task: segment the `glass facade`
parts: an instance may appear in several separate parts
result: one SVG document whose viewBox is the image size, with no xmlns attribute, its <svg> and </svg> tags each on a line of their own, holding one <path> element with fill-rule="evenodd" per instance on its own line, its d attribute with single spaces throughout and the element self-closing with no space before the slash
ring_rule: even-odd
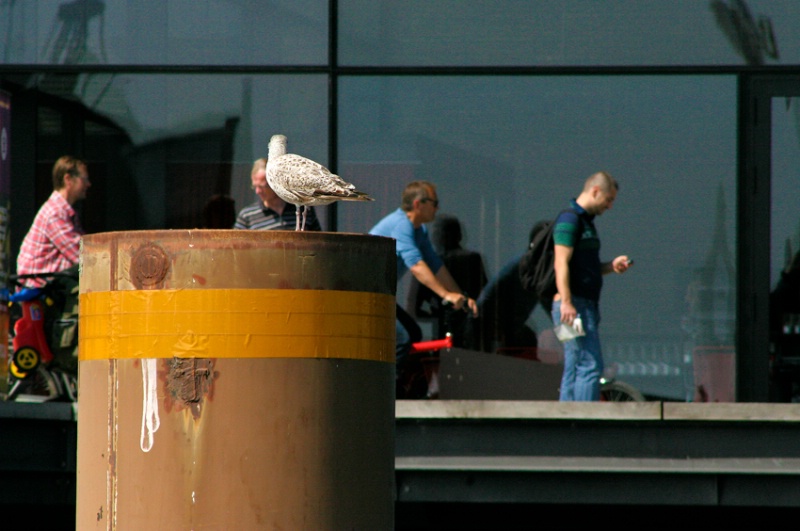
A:
<svg viewBox="0 0 800 531">
<path fill-rule="evenodd" d="M 340 3 L 340 61 L 342 65 L 506 66 L 711 65 L 797 63 L 800 58 L 800 37 L 794 25 L 800 16 L 800 5 L 792 0 L 758 1 L 634 0 L 630 1 L 544 0 L 533 2 L 514 0 L 437 1 L 411 0 L 406 2 L 353 0 Z"/>
<path fill-rule="evenodd" d="M 339 64 L 351 66 L 548 66 L 793 64 L 800 60 L 800 40 L 795 23 L 800 15 L 800 5 L 792 0 L 643 0 L 594 1 L 588 0 L 498 0 L 392 1 L 342 0 L 333 4 L 337 6 Z M 256 0 L 219 1 L 98 0 L 48 1 L 35 2 L 3 2 L 0 7 L 0 57 L 4 64 L 51 65 L 325 65 L 328 61 L 329 25 L 328 2 L 309 0 L 281 0 L 265 4 Z"/>
<path fill-rule="evenodd" d="M 612 173 L 621 185 L 614 208 L 597 221 L 604 260 L 625 253 L 635 258 L 636 265 L 625 277 L 606 277 L 602 303 L 602 338 L 607 362 L 618 364 L 618 375 L 649 393 L 677 399 L 692 398 L 691 357 L 694 347 L 733 344 L 735 308 L 736 82 L 731 76 L 658 76 L 408 77 L 349 77 L 341 79 L 339 89 L 340 170 L 376 196 L 378 204 L 365 208 L 358 204 L 339 218 L 342 231 L 365 232 L 389 210 L 399 207 L 402 187 L 411 179 L 425 179 L 437 184 L 440 215 L 449 214 L 461 220 L 465 236 L 462 245 L 481 253 L 490 277 L 525 250 L 530 230 L 537 221 L 551 219 L 578 194 L 586 177 L 600 169 Z M 535 310 L 529 322 L 540 338 L 540 347 L 560 349 L 545 311 Z"/>
<path fill-rule="evenodd" d="M 471 1 L 404 2 L 351 0 L 239 1 L 51 0 L 40 2 L 0 2 L 0 89 L 9 95 L 12 108 L 10 254 L 14 256 L 35 212 L 51 190 L 49 170 L 57 157 L 70 152 L 88 160 L 93 187 L 81 210 L 88 231 L 205 227 L 204 208 L 216 193 L 233 198 L 237 210 L 256 200 L 248 178 L 253 159 L 265 156 L 270 135 L 284 133 L 291 151 L 322 162 L 377 200 L 370 204 L 341 203 L 318 212 L 325 229 L 364 233 L 398 204 L 403 185 L 416 178 L 438 184 L 441 214 L 455 215 L 464 226 L 464 246 L 481 253 L 489 277 L 524 251 L 532 224 L 553 217 L 579 190 L 588 174 L 605 169 L 618 179 L 621 189 L 614 208 L 597 221 L 604 259 L 628 253 L 637 263 L 625 277 L 607 277 L 601 303 L 603 353 L 620 378 L 651 396 L 672 400 L 732 400 L 736 345 L 737 285 L 740 185 L 740 80 L 762 68 L 789 68 L 800 63 L 800 4 L 791 0 Z M 773 107 L 774 171 L 772 227 L 772 286 L 800 235 L 791 200 L 798 160 L 796 100 L 777 99 Z M 527 320 L 544 349 L 560 350 L 545 313 L 537 308 Z M 397 295 L 405 303 L 407 285 Z"/>
<path fill-rule="evenodd" d="M 39 2 L 3 2 L 0 6 L 0 35 L 5 36 L 0 43 L 0 62 L 8 64 L 67 65 L 317 65 L 327 64 L 328 28 L 328 3 L 312 0 L 276 0 L 266 5 L 258 0 L 221 1 L 217 0 L 181 0 L 166 2 L 155 0 L 78 0 L 68 1 L 47 0 Z"/>
</svg>

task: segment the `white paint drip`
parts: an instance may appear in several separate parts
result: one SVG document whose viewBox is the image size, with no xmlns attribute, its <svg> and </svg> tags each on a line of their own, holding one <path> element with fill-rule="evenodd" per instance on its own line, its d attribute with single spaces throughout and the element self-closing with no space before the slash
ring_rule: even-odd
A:
<svg viewBox="0 0 800 531">
<path fill-rule="evenodd" d="M 140 445 L 142 452 L 149 452 L 153 445 L 153 435 L 159 429 L 160 421 L 158 412 L 157 389 L 157 359 L 143 359 L 141 364 L 143 381 L 143 407 Z"/>
</svg>

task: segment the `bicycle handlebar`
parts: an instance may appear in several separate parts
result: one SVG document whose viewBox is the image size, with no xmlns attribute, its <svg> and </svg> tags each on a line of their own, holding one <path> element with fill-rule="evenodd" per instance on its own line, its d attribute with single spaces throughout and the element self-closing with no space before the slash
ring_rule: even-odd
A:
<svg viewBox="0 0 800 531">
<path fill-rule="evenodd" d="M 466 313 L 470 312 L 470 309 L 467 303 L 466 301 L 459 310 L 462 311 Z M 445 299 L 442 299 L 442 307 L 447 308 L 453 305 L 451 302 Z M 469 296 L 465 294 L 464 295 L 468 301 L 469 300 Z"/>
</svg>

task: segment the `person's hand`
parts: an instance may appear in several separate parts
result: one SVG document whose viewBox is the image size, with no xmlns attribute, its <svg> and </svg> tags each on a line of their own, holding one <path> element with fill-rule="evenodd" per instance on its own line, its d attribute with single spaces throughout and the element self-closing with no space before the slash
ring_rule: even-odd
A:
<svg viewBox="0 0 800 531">
<path fill-rule="evenodd" d="M 467 301 L 467 297 L 460 293 L 454 292 L 447 292 L 443 299 L 445 304 L 452 304 L 454 309 L 458 310 L 462 309 Z"/>
<path fill-rule="evenodd" d="M 612 269 L 615 273 L 619 274 L 623 273 L 629 269 L 633 264 L 633 260 L 626 255 L 622 255 L 615 258 L 612 262 Z"/>
<path fill-rule="evenodd" d="M 572 326 L 573 323 L 577 315 L 577 310 L 571 302 L 567 302 L 562 300 L 560 311 L 561 322 L 566 324 Z"/>
<path fill-rule="evenodd" d="M 477 303 L 474 299 L 470 298 L 467 298 L 467 308 L 465 308 L 465 310 L 467 309 L 471 311 L 474 318 L 478 316 L 478 308 Z"/>
</svg>

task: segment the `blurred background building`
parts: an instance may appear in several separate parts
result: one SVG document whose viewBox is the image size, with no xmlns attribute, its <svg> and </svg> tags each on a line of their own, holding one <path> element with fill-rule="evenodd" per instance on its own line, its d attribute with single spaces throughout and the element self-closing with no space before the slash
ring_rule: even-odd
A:
<svg viewBox="0 0 800 531">
<path fill-rule="evenodd" d="M 81 215 L 87 232 L 203 227 L 205 205 L 215 196 L 232 197 L 237 209 L 253 201 L 248 174 L 253 160 L 266 155 L 268 138 L 275 133 L 287 134 L 290 151 L 323 162 L 378 200 L 370 206 L 339 204 L 320 210 L 326 230 L 364 232 L 398 203 L 402 188 L 411 179 L 428 179 L 439 185 L 440 211 L 458 216 L 466 228 L 464 246 L 482 253 L 489 277 L 524 248 L 533 222 L 554 216 L 595 170 L 608 170 L 621 184 L 618 202 L 598 223 L 606 258 L 625 252 L 636 259 L 636 268 L 622 281 L 608 277 L 601 305 L 606 360 L 619 366 L 619 375 L 652 397 L 681 401 L 700 399 L 693 366 L 698 355 L 721 353 L 730 365 L 730 397 L 743 401 L 770 400 L 770 362 L 783 353 L 768 331 L 768 295 L 800 243 L 798 107 L 800 92 L 800 4 L 792 0 L 688 0 L 589 2 L 583 0 L 438 2 L 374 0 L 209 0 L 174 2 L 155 0 L 86 0 L 31 2 L 1 0 L 0 5 L 0 90 L 10 111 L 5 113 L 3 195 L 4 272 L 13 272 L 15 253 L 36 211 L 51 191 L 49 171 L 54 160 L 67 152 L 88 160 L 92 186 Z M 530 323 L 538 331 L 549 327 L 547 316 L 538 311 Z"/>
</svg>

